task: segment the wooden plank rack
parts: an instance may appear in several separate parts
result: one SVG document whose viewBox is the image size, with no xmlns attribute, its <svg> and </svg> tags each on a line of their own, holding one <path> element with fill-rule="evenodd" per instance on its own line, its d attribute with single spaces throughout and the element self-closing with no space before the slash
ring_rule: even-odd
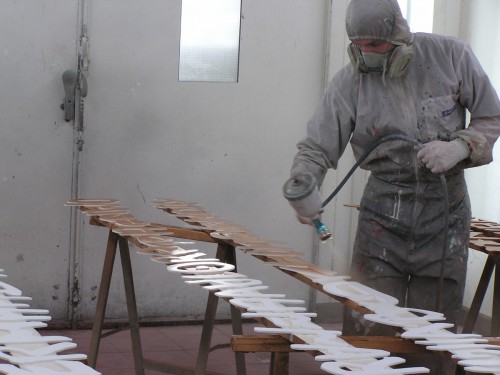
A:
<svg viewBox="0 0 500 375">
<path fill-rule="evenodd" d="M 122 263 L 136 374 L 144 374 L 144 368 L 176 374 L 210 374 L 206 370 L 217 305 L 220 298 L 230 303 L 234 335 L 233 342 L 238 375 L 245 375 L 244 353 L 249 349 L 239 345 L 247 339 L 242 334 L 241 317 L 254 318 L 264 326 L 254 328 L 258 334 L 277 334 L 288 342 L 291 350 L 301 350 L 325 356 L 321 368 L 328 374 L 350 366 L 339 360 L 340 356 L 364 355 L 377 352 L 374 361 L 385 369 L 383 373 L 392 374 L 392 366 L 397 364 L 397 358 L 388 357 L 380 351 L 393 352 L 396 345 L 398 350 L 420 351 L 444 345 L 444 353 L 453 353 L 443 341 L 431 339 L 437 335 L 448 340 L 450 335 L 461 343 L 472 342 L 483 343 L 489 341 L 477 335 L 453 334 L 433 322 L 441 318 L 438 313 L 428 312 L 423 315 L 391 305 L 391 297 L 348 280 L 348 278 L 304 261 L 298 251 L 264 240 L 242 228 L 226 222 L 195 204 L 169 199 L 158 199 L 153 202 L 154 206 L 175 216 L 192 227 L 183 228 L 139 221 L 114 199 L 80 199 L 66 202 L 70 206 L 77 206 L 90 217 L 91 224 L 108 228 L 109 232 L 88 360 L 89 365 L 95 366 L 102 330 L 115 256 L 118 248 Z M 139 320 L 136 307 L 129 248 L 128 243 L 136 245 L 139 253 L 149 254 L 154 261 L 166 263 L 168 271 L 180 273 L 189 283 L 198 283 L 209 290 L 204 322 L 196 364 L 194 368 L 187 368 L 170 363 L 162 363 L 143 358 L 139 332 Z M 349 339 L 341 336 L 340 332 L 324 330 L 311 321 L 312 314 L 298 308 L 285 306 L 296 302 L 264 294 L 255 289 L 245 287 L 243 283 L 257 281 L 236 273 L 236 248 L 261 260 L 354 309 L 364 314 L 366 318 L 386 320 L 389 325 L 405 324 L 401 337 L 395 344 L 394 338 L 386 337 L 371 342 L 375 349 L 366 346 L 370 339 L 364 338 Z M 182 249 L 174 238 L 187 239 L 217 244 L 216 260 L 199 258 L 196 250 Z M 280 349 L 284 344 L 277 343 L 273 348 L 273 367 L 270 374 L 286 374 L 286 356 L 289 351 Z M 474 373 L 475 366 L 462 351 L 456 359 L 464 361 L 468 373 Z M 266 339 L 262 341 L 253 341 L 258 350 L 269 349 Z M 422 368 L 411 368 L 408 373 L 423 373 Z M 391 315 L 383 315 L 388 303 L 391 308 Z M 328 349 L 333 345 L 335 350 Z"/>
<path fill-rule="evenodd" d="M 210 293 L 207 304 L 203 330 L 199 348 L 197 363 L 195 368 L 168 362 L 144 358 L 142 354 L 139 319 L 136 302 L 129 246 L 129 242 L 143 249 L 149 249 L 139 242 L 140 235 L 121 235 L 113 231 L 114 225 L 109 222 L 101 221 L 99 216 L 91 216 L 90 224 L 109 228 L 109 232 L 101 278 L 89 350 L 87 357 L 87 364 L 93 368 L 96 366 L 100 343 L 104 336 L 102 332 L 114 265 L 117 250 L 119 250 L 122 267 L 127 306 L 129 328 L 131 333 L 132 349 L 136 374 L 143 375 L 145 369 L 179 375 L 205 374 L 210 375 L 224 375 L 217 372 L 206 371 L 208 356 L 211 349 L 210 345 L 215 319 L 215 314 L 217 307 L 217 297 Z M 155 224 L 138 227 L 142 229 L 152 230 L 157 234 L 169 234 L 181 238 L 207 242 L 217 243 L 204 231 L 172 227 L 166 228 Z M 217 257 L 223 261 L 236 265 L 235 249 L 220 243 L 217 249 Z M 242 322 L 240 312 L 236 309 L 231 309 L 233 328 L 234 334 L 242 334 Z M 240 353 L 235 353 L 238 368 L 244 368 L 244 356 Z M 131 233 L 132 226 L 126 225 L 121 228 Z"/>
</svg>

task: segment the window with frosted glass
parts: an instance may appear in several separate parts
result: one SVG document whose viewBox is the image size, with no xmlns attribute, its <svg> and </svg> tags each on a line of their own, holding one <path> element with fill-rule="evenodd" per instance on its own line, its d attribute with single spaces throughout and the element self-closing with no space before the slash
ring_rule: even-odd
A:
<svg viewBox="0 0 500 375">
<path fill-rule="evenodd" d="M 182 7 L 179 72 L 179 81 L 238 82 L 240 26 L 241 0 L 182 0 Z"/>
</svg>

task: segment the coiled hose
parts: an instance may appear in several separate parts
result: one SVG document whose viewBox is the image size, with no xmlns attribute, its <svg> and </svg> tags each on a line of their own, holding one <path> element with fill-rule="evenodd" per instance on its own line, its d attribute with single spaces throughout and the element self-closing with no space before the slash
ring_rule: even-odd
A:
<svg viewBox="0 0 500 375">
<path fill-rule="evenodd" d="M 441 173 L 439 177 L 443 188 L 443 194 L 445 210 L 444 211 L 443 224 L 445 229 L 444 231 L 439 281 L 438 292 L 435 305 L 435 311 L 439 312 L 442 307 L 442 297 L 444 285 L 444 272 L 447 248 L 448 248 L 448 236 L 449 214 L 449 200 L 446 179 L 444 173 Z M 341 182 L 322 204 L 324 208 L 337 194 L 359 166 L 379 145 L 389 141 L 400 140 L 408 142 L 420 148 L 424 145 L 412 137 L 402 134 L 391 134 L 381 138 L 370 146 L 370 148 L 365 151 L 349 171 Z"/>
</svg>

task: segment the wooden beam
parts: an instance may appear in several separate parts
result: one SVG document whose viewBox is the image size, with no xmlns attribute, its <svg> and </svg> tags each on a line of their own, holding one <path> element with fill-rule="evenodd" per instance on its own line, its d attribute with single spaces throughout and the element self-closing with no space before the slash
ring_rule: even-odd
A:
<svg viewBox="0 0 500 375">
<path fill-rule="evenodd" d="M 290 341 L 279 335 L 233 335 L 230 342 L 233 351 L 238 352 L 278 352 L 283 353 L 296 351 L 290 348 Z"/>
<path fill-rule="evenodd" d="M 339 338 L 351 345 L 361 348 L 385 350 L 394 353 L 422 353 L 427 352 L 425 346 L 416 344 L 411 340 L 387 336 L 340 336 Z M 231 346 L 233 351 L 240 352 L 295 352 L 290 347 L 291 342 L 282 336 L 276 335 L 234 335 L 231 339 Z"/>
<path fill-rule="evenodd" d="M 214 238 L 209 235 L 210 230 L 200 229 L 193 229 L 181 227 L 159 224 L 151 223 L 150 227 L 155 227 L 165 229 L 173 233 L 169 237 L 186 239 L 211 243 L 218 243 L 223 242 Z M 91 216 L 89 222 L 90 225 L 100 226 L 107 227 L 112 229 L 113 225 L 112 224 L 101 221 L 98 216 Z"/>
</svg>

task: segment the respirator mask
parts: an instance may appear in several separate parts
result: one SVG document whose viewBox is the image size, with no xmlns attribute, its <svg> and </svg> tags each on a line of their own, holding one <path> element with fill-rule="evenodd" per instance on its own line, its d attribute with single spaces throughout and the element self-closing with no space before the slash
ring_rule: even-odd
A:
<svg viewBox="0 0 500 375">
<path fill-rule="evenodd" d="M 382 72 L 384 76 L 387 75 L 391 78 L 398 78 L 403 75 L 414 56 L 414 54 L 411 46 L 403 45 L 398 46 L 392 50 L 385 53 L 362 52 L 356 44 L 350 43 L 348 47 L 348 54 L 349 56 L 353 67 L 362 73 Z"/>
</svg>

